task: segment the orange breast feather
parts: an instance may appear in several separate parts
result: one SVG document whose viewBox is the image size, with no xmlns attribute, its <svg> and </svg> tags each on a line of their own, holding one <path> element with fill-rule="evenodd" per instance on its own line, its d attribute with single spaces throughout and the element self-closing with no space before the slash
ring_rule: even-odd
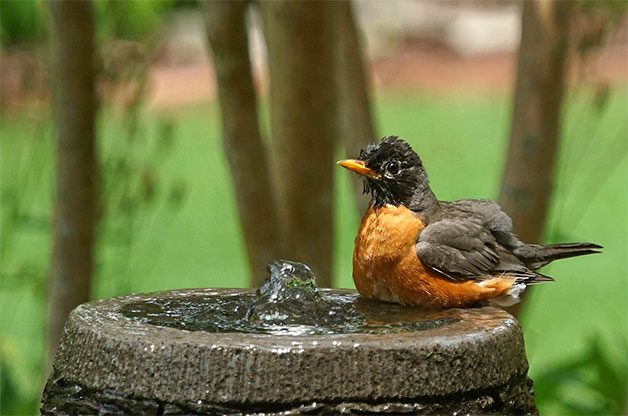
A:
<svg viewBox="0 0 628 416">
<path fill-rule="evenodd" d="M 512 284 L 512 278 L 497 278 L 485 280 L 482 284 L 472 280 L 459 282 L 451 280 L 424 266 L 419 260 L 415 251 L 415 243 L 425 225 L 417 215 L 403 206 L 387 205 L 379 208 L 369 208 L 364 215 L 356 238 L 353 259 L 353 276 L 356 287 L 360 294 L 366 298 L 411 305 L 440 308 L 449 307 L 461 307 L 506 294 Z"/>
</svg>

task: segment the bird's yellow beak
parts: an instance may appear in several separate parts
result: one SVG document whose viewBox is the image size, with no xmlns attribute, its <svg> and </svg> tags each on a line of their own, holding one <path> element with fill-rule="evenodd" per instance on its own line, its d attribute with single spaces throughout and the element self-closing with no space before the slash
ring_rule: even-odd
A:
<svg viewBox="0 0 628 416">
<path fill-rule="evenodd" d="M 365 162 L 361 160 L 351 159 L 343 160 L 337 162 L 337 164 L 347 169 L 357 173 L 368 177 L 374 179 L 379 179 L 381 175 L 377 172 L 365 166 Z"/>
</svg>

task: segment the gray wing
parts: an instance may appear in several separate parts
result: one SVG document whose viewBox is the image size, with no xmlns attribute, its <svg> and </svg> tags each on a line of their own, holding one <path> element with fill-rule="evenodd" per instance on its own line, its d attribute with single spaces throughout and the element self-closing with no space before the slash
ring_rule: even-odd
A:
<svg viewBox="0 0 628 416">
<path fill-rule="evenodd" d="M 478 279 L 494 270 L 499 261 L 499 257 L 497 253 L 497 242 L 489 230 L 482 226 L 481 222 L 470 219 L 443 219 L 429 225 L 421 233 L 416 245 L 416 252 L 422 263 L 454 280 Z"/>
<path fill-rule="evenodd" d="M 504 212 L 498 204 L 493 201 L 486 199 L 475 199 L 471 200 L 462 200 L 444 203 L 445 208 L 451 210 L 453 215 L 457 215 L 463 218 L 468 218 L 472 217 L 482 222 L 485 226 L 489 228 L 497 243 L 509 248 L 515 248 L 521 244 L 517 237 L 513 233 L 512 229 L 513 227 L 511 218 Z"/>
<path fill-rule="evenodd" d="M 423 264 L 453 280 L 482 280 L 488 277 L 506 274 L 516 277 L 522 281 L 538 281 L 543 276 L 528 269 L 515 255 L 498 243 L 490 228 L 485 227 L 478 218 L 454 218 L 437 221 L 429 225 L 422 231 L 415 246 L 417 255 Z"/>
<path fill-rule="evenodd" d="M 521 241 L 513 232 L 512 220 L 501 208 L 497 203 L 486 199 L 475 199 L 471 200 L 462 200 L 450 202 L 440 202 L 450 218 L 462 218 L 480 222 L 493 236 L 497 244 L 500 263 L 497 267 L 499 270 L 506 269 L 505 271 L 525 271 L 525 277 L 537 282 L 551 280 L 549 277 L 533 272 L 549 262 L 544 257 L 546 253 L 544 247 L 536 244 L 527 244 Z M 528 283 L 533 282 L 528 279 Z"/>
</svg>

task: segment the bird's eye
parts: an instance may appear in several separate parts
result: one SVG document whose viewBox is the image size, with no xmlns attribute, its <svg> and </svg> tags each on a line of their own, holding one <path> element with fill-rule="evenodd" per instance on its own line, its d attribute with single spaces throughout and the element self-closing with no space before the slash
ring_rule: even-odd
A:
<svg viewBox="0 0 628 416">
<path fill-rule="evenodd" d="M 391 161 L 386 165 L 386 169 L 390 174 L 395 175 L 398 173 L 399 173 L 400 167 L 399 162 L 395 161 Z"/>
</svg>

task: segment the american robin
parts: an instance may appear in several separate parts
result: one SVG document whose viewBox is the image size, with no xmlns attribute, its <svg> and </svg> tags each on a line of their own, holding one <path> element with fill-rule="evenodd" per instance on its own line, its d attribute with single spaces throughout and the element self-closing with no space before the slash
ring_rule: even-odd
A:
<svg viewBox="0 0 628 416">
<path fill-rule="evenodd" d="M 481 199 L 475 200 L 439 201 L 430 188 L 426 172 L 419 157 L 406 142 L 395 136 L 386 136 L 381 141 L 369 145 L 361 151 L 358 160 L 350 159 L 337 162 L 343 167 L 362 175 L 364 182 L 364 193 L 371 193 L 371 202 L 363 217 L 356 237 L 353 258 L 353 278 L 357 289 L 363 297 L 409 305 L 442 308 L 473 306 L 488 301 L 504 307 L 517 303 L 521 294 L 528 285 L 554 280 L 536 271 L 553 260 L 595 253 L 602 247 L 591 243 L 575 243 L 544 245 L 523 243 L 512 231 L 512 219 L 493 201 Z"/>
</svg>

